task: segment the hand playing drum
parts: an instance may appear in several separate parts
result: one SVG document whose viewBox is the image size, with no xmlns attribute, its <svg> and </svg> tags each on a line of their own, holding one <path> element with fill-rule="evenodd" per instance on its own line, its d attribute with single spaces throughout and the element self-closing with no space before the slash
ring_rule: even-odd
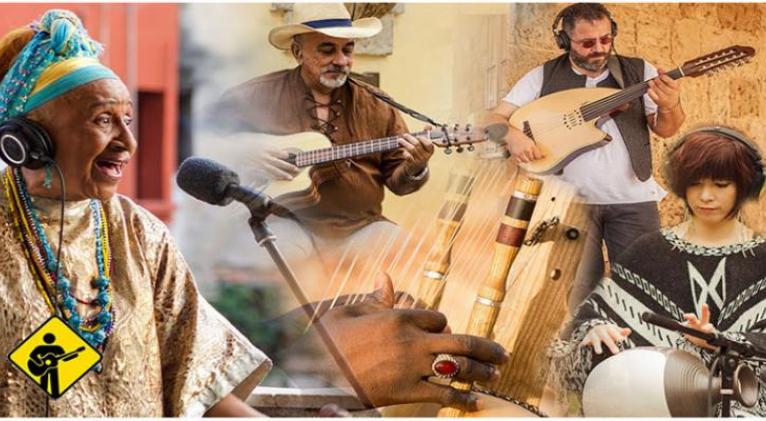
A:
<svg viewBox="0 0 766 421">
<path fill-rule="evenodd" d="M 631 332 L 631 328 L 621 328 L 613 324 L 603 324 L 591 328 L 582 341 L 580 346 L 592 346 L 596 355 L 597 353 L 599 356 L 602 352 L 602 343 L 614 354 L 620 353 L 620 350 L 616 343 L 626 340 Z"/>
</svg>

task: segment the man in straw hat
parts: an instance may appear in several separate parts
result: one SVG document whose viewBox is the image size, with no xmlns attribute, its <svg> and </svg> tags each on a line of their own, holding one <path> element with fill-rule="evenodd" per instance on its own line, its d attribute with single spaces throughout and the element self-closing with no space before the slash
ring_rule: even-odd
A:
<svg viewBox="0 0 766 421">
<path fill-rule="evenodd" d="M 292 10 L 292 23 L 276 27 L 270 31 L 268 39 L 273 46 L 281 50 L 289 50 L 298 63 L 297 67 L 260 76 L 228 90 L 214 108 L 215 126 L 242 143 L 253 140 L 252 132 L 285 135 L 315 130 L 327 136 L 335 146 L 391 136 L 401 136 L 399 149 L 313 166 L 312 173 L 314 204 L 296 212 L 301 223 L 310 231 L 317 246 L 323 250 L 336 246 L 354 244 L 358 241 L 395 233 L 397 227 L 381 214 L 385 186 L 396 195 L 405 195 L 416 191 L 428 181 L 428 161 L 433 153 L 433 146 L 427 138 L 410 136 L 401 116 L 396 110 L 373 95 L 376 88 L 349 78 L 354 56 L 355 39 L 372 37 L 383 28 L 378 18 L 364 18 L 353 21 L 343 4 L 298 4 Z M 290 179 L 300 172 L 299 168 L 285 161 L 287 154 L 276 145 L 259 148 L 257 167 L 275 179 Z M 293 226 L 287 235 L 274 227 L 279 238 L 302 243 L 298 248 L 304 250 L 312 248 L 307 234 Z M 284 244 L 289 257 L 290 244 Z M 289 220 L 278 224 L 290 224 Z"/>
</svg>

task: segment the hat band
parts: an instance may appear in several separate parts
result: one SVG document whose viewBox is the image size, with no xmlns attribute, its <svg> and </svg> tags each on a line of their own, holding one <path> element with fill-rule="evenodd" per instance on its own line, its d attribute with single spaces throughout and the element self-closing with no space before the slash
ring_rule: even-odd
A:
<svg viewBox="0 0 766 421">
<path fill-rule="evenodd" d="M 321 20 L 308 21 L 301 23 L 312 28 L 316 29 L 334 27 L 351 27 L 353 22 L 349 19 L 323 19 Z"/>
</svg>

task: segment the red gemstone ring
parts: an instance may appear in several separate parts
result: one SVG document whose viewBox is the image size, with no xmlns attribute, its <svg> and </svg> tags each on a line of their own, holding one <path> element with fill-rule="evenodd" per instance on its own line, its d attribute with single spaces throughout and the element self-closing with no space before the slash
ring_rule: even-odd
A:
<svg viewBox="0 0 766 421">
<path fill-rule="evenodd" d="M 460 367 L 456 359 L 451 354 L 439 354 L 435 358 L 431 368 L 436 377 L 447 379 L 452 379 L 458 374 Z"/>
</svg>

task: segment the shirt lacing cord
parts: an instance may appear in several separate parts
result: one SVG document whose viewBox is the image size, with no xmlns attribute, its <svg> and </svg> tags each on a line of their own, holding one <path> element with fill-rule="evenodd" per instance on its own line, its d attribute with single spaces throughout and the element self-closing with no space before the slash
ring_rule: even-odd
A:
<svg viewBox="0 0 766 421">
<path fill-rule="evenodd" d="M 337 125 L 331 124 L 340 117 L 342 109 L 342 104 L 340 99 L 334 101 L 328 104 L 325 104 L 315 100 L 315 98 L 311 95 L 306 95 L 305 99 L 309 104 L 306 110 L 314 122 L 311 128 L 322 133 L 326 136 L 332 139 L 332 135 L 339 130 Z M 321 108 L 326 106 L 328 109 L 328 120 L 321 120 L 318 116 L 317 108 Z"/>
</svg>

